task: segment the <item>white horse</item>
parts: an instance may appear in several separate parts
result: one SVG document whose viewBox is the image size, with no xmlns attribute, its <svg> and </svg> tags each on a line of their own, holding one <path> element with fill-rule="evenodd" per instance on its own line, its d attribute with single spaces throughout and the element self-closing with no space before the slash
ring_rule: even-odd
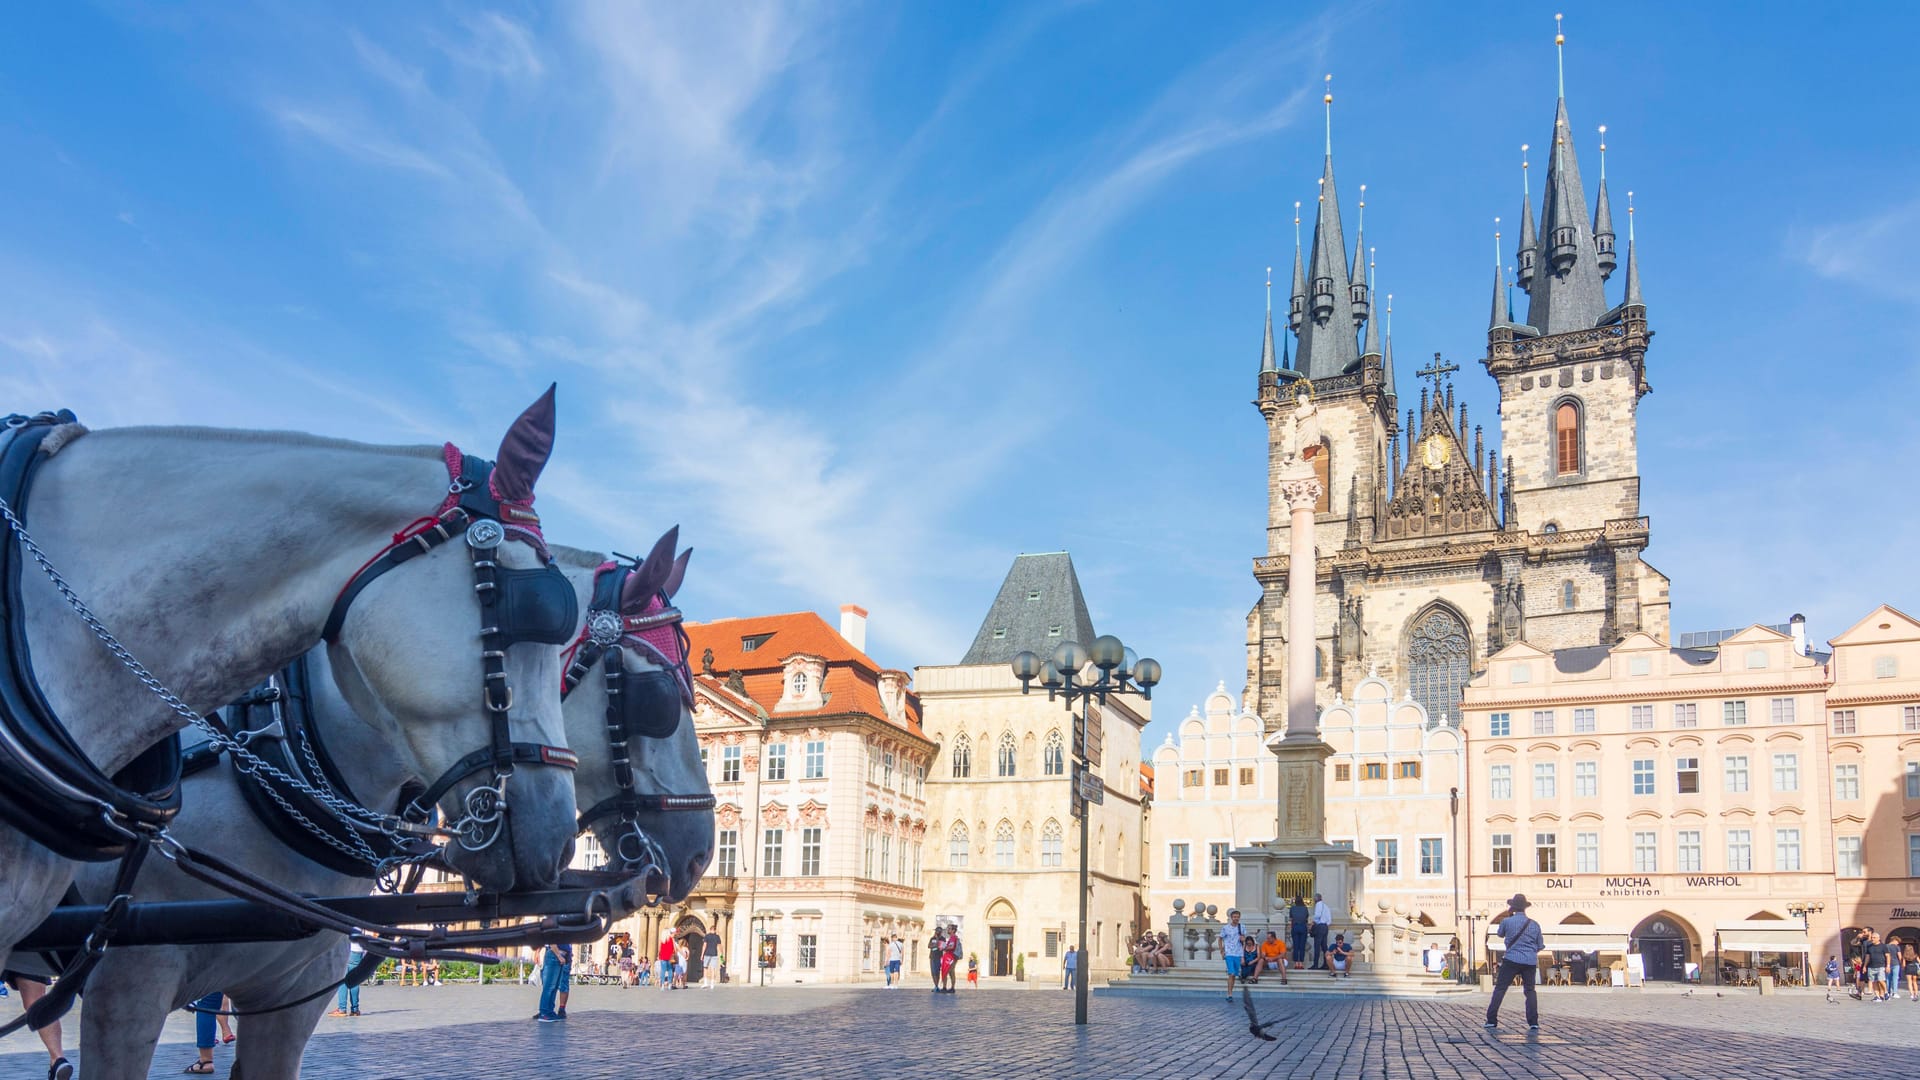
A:
<svg viewBox="0 0 1920 1080">
<path fill-rule="evenodd" d="M 449 466 L 440 449 L 376 447 L 297 434 L 182 428 L 127 428 L 88 433 L 74 425 L 56 432 L 59 449 L 41 465 L 23 517 L 34 539 L 109 630 L 193 711 L 206 713 L 235 698 L 319 642 L 343 586 L 402 529 L 447 499 Z M 474 571 L 456 540 L 371 581 L 350 607 L 329 656 L 351 708 L 400 743 L 433 750 L 485 744 Z M 21 570 L 25 641 L 46 700 L 91 762 L 110 775 L 185 723 L 122 667 L 33 566 Z M 550 885 L 570 855 L 574 804 L 570 773 L 551 768 L 521 768 L 512 779 L 510 828 L 497 844 L 453 856 L 460 869 L 489 888 Z M 76 866 L 9 826 L 0 828 L 0 943 L 7 947 L 54 909 Z M 556 648 L 530 645 L 506 650 L 504 673 L 516 693 L 510 721 L 519 737 L 557 744 L 562 737 Z M 551 389 L 507 431 L 490 486 L 504 500 L 527 505 L 553 442 Z M 535 569 L 542 559 L 528 543 L 507 542 L 495 549 L 501 568 Z M 491 777 L 475 776 L 456 784 L 441 803 L 451 817 Z"/>
<path fill-rule="evenodd" d="M 298 941 L 111 949 L 89 979 L 82 1016 L 81 1079 L 145 1076 L 168 1013 L 215 991 L 225 991 L 241 1014 L 283 1005 L 339 982 L 347 962 L 345 941 L 339 934 L 322 933 Z M 330 869 L 293 852 L 250 810 L 233 769 L 223 766 L 188 777 L 183 810 L 171 831 L 188 846 L 203 846 L 283 887 L 314 895 L 347 895 L 367 890 L 371 878 Z M 373 808 L 391 807 L 407 783 L 430 779 L 447 763 L 412 764 L 384 726 L 365 722 L 335 687 L 323 649 L 308 654 L 311 719 L 348 788 Z M 242 1017 L 233 1076 L 256 1080 L 298 1076 L 305 1046 L 334 996 L 328 994 L 297 1006 Z M 714 818 L 710 811 L 646 811 L 639 822 L 657 844 L 663 872 L 634 887 L 682 900 L 697 883 L 712 853 Z M 577 785 L 582 808 L 617 796 L 607 721 L 608 687 L 597 675 L 580 680 L 563 705 L 568 745 L 580 755 Z M 673 732 L 665 738 L 639 738 L 633 756 L 634 786 L 642 795 L 710 796 L 689 708 L 675 699 Z M 642 587 L 622 602 L 622 613 L 642 617 L 676 590 L 686 561 L 674 561 L 670 534 L 649 560 L 627 577 Z M 165 863 L 148 863 L 135 884 L 137 901 L 219 899 L 221 894 Z M 553 552 L 574 587 L 583 613 L 591 610 L 597 569 L 606 557 L 556 545 Z M 111 888 L 112 866 L 95 866 L 82 871 L 78 883 L 89 902 L 98 902 Z M 605 850 L 616 853 L 625 839 L 622 822 L 609 817 L 594 824 Z M 623 658 L 627 671 L 637 674 L 662 668 L 631 647 Z M 644 894 L 616 898 L 629 909 L 644 901 Z"/>
</svg>

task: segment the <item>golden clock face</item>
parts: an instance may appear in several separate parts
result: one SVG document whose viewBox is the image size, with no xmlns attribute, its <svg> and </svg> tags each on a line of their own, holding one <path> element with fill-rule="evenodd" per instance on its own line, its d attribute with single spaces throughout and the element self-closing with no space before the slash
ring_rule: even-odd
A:
<svg viewBox="0 0 1920 1080">
<path fill-rule="evenodd" d="M 1422 458 L 1426 466 L 1431 469 L 1439 469 L 1446 465 L 1450 457 L 1450 445 L 1443 437 L 1436 435 L 1427 439 L 1422 445 Z"/>
</svg>

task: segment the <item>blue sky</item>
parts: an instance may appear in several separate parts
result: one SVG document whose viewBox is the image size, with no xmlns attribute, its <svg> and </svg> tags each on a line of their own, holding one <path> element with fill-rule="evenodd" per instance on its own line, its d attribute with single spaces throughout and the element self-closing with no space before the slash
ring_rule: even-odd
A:
<svg viewBox="0 0 1920 1080">
<path fill-rule="evenodd" d="M 1098 625 L 1166 664 L 1151 740 L 1221 680 L 1237 691 L 1265 512 L 1263 426 L 1253 408 L 1264 267 L 1289 265 L 1294 200 L 1311 200 L 1322 154 L 1321 77 L 1336 74 L 1335 154 L 1349 226 L 1360 182 L 1403 370 L 1437 350 L 1463 365 L 1459 389 L 1482 419 L 1493 417 L 1492 384 L 1481 369 L 1493 218 L 1518 211 L 1518 146 L 1547 140 L 1554 99 L 1553 10 L 1566 10 L 1568 102 L 1589 181 L 1601 122 L 1616 205 L 1633 189 L 1653 343 L 1639 429 L 1651 562 L 1673 578 L 1676 628 L 1715 628 L 1808 613 L 1815 637 L 1836 635 L 1881 600 L 1920 611 L 1909 551 L 1920 517 L 1907 472 L 1920 455 L 1914 322 L 1920 294 L 1920 143 L 1907 133 L 1920 99 L 1906 73 L 1919 16 L 1907 5 L 1750 5 L 1737 15 L 1667 4 L 805 6 L 585 3 L 562 5 L 40 5 L 14 12 L 0 55 L 0 395 L 12 410 L 71 405 L 92 423 L 191 422 L 304 429 L 392 443 L 453 439 L 482 450 L 549 379 L 561 383 L 561 443 L 540 502 L 557 536 L 634 551 L 675 521 L 699 552 L 683 600 L 696 619 L 859 603 L 872 610 L 870 651 L 901 668 L 959 659 L 1015 552 L 1071 549 Z"/>
</svg>

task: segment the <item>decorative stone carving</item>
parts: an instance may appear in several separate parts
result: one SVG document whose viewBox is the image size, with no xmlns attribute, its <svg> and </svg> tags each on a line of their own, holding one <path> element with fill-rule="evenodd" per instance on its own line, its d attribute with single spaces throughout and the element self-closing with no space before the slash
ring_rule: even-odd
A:
<svg viewBox="0 0 1920 1080">
<path fill-rule="evenodd" d="M 762 809 L 762 818 L 765 825 L 769 827 L 783 827 L 789 819 L 788 809 L 777 802 L 766 804 Z"/>
<path fill-rule="evenodd" d="M 1279 484 L 1278 489 L 1283 501 L 1287 504 L 1290 510 L 1311 509 L 1316 505 L 1321 493 L 1322 489 L 1317 479 L 1309 477 L 1302 479 L 1283 481 Z"/>
<path fill-rule="evenodd" d="M 805 825 L 818 825 L 824 827 L 829 824 L 829 816 L 825 805 L 813 799 L 809 799 L 798 807 L 798 814 L 800 822 Z"/>
<path fill-rule="evenodd" d="M 722 828 L 735 828 L 739 823 L 742 816 L 741 808 L 735 804 L 723 803 L 716 807 L 715 814 L 717 824 Z"/>
</svg>

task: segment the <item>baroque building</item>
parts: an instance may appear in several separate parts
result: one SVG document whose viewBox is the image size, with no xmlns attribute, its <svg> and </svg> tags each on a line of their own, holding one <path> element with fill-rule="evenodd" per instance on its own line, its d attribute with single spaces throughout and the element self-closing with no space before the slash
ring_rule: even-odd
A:
<svg viewBox="0 0 1920 1080">
<path fill-rule="evenodd" d="M 1304 258 L 1296 203 L 1296 252 L 1281 348 L 1276 350 L 1270 299 L 1255 403 L 1269 428 L 1268 550 L 1253 563 L 1261 594 L 1247 622 L 1247 708 L 1274 723 L 1283 716 L 1289 511 L 1278 476 L 1297 426 L 1318 441 L 1310 456 L 1322 488 L 1315 514 L 1316 697 L 1325 706 L 1352 694 L 1370 672 L 1413 697 L 1436 724 L 1458 723 L 1462 689 L 1493 653 L 1523 639 L 1547 650 L 1613 644 L 1636 632 L 1667 636 L 1668 580 L 1643 560 L 1651 529 L 1639 506 L 1636 405 L 1649 390 L 1645 355 L 1651 337 L 1630 226 L 1621 283 L 1611 283 L 1621 263 L 1603 163 L 1590 211 L 1563 89 L 1556 101 L 1537 219 L 1530 193 L 1524 199 L 1512 285 L 1496 262 L 1484 367 L 1500 394 L 1497 441 L 1471 419 L 1448 377 L 1459 368 L 1435 355 L 1416 397 L 1402 394 L 1394 363 L 1390 308 L 1376 292 L 1372 254 L 1364 239 L 1365 186 L 1361 187 L 1353 245 L 1347 247 L 1332 153 L 1332 93 L 1327 92 L 1328 140 Z M 1319 412 L 1311 426 L 1295 424 L 1295 407 L 1309 395 Z M 1525 294 L 1524 318 L 1513 305 L 1511 286 Z"/>
</svg>

